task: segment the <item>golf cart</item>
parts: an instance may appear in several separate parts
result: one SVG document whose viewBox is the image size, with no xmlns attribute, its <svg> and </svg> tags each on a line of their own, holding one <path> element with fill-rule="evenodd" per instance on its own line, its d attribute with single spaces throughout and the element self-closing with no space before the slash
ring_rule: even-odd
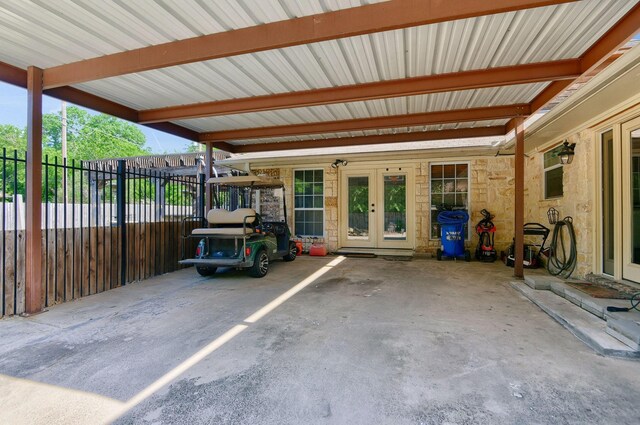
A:
<svg viewBox="0 0 640 425">
<path fill-rule="evenodd" d="M 200 275 L 205 276 L 213 275 L 219 267 L 229 267 L 248 270 L 249 276 L 262 277 L 267 274 L 270 261 L 281 258 L 285 261 L 295 261 L 297 251 L 295 242 L 291 240 L 291 234 L 287 222 L 286 207 L 283 183 L 279 180 L 252 175 L 246 176 L 231 176 L 210 178 L 207 183 L 215 184 L 214 199 L 216 207 L 208 212 L 205 217 L 196 217 L 185 220 L 198 220 L 209 225 L 208 227 L 196 228 L 189 234 L 185 232 L 184 222 L 182 235 L 184 239 L 195 238 L 199 239 L 194 258 L 186 259 L 183 251 L 181 264 L 193 264 Z M 283 189 L 282 198 L 284 221 L 265 221 L 250 205 L 256 189 L 278 189 Z M 239 197 L 240 207 L 231 211 L 221 208 L 220 195 L 233 193 L 249 195 Z"/>
</svg>

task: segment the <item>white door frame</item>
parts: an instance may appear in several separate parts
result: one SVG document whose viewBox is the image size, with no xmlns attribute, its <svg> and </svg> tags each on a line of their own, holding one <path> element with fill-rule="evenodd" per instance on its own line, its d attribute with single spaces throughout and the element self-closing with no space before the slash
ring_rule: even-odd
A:
<svg viewBox="0 0 640 425">
<path fill-rule="evenodd" d="M 415 164 L 392 164 L 383 166 L 376 164 L 359 164 L 355 166 L 349 165 L 348 167 L 339 169 L 339 183 L 340 187 L 339 208 L 339 243 L 340 247 L 365 248 L 376 248 L 415 249 Z M 385 175 L 400 175 L 406 175 L 406 240 L 384 240 L 384 186 L 383 179 Z M 348 239 L 348 177 L 369 177 L 369 233 L 367 239 Z"/>
<path fill-rule="evenodd" d="M 338 221 L 339 245 L 342 247 L 375 248 L 376 240 L 375 232 L 377 228 L 374 223 L 375 219 L 375 204 L 376 200 L 375 187 L 375 171 L 370 169 L 355 169 L 350 167 L 349 169 L 339 169 L 339 177 L 340 193 L 338 205 L 339 207 L 339 223 Z M 350 177 L 366 177 L 368 180 L 368 200 L 367 204 L 368 216 L 368 227 L 366 236 L 355 236 L 349 237 L 348 233 L 349 229 L 349 213 L 348 209 L 349 201 L 349 191 L 348 182 Z"/>
<path fill-rule="evenodd" d="M 622 253 L 622 278 L 630 280 L 640 282 L 640 265 L 633 262 L 632 252 L 633 248 L 633 227 L 632 218 L 633 210 L 631 190 L 633 186 L 631 161 L 633 157 L 631 147 L 631 131 L 640 129 L 640 117 L 639 117 L 621 124 L 621 147 L 622 177 L 621 181 L 622 185 L 622 189 L 620 193 L 622 194 L 622 231 L 620 234 L 623 246 Z"/>
</svg>

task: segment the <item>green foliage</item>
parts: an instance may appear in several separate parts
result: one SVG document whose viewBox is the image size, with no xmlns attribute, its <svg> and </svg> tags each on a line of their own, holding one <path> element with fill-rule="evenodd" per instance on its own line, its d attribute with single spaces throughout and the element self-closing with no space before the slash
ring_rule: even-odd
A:
<svg viewBox="0 0 640 425">
<path fill-rule="evenodd" d="M 385 211 L 390 212 L 406 212 L 406 186 L 403 181 L 399 184 L 397 184 L 385 182 L 385 188 L 384 186 L 385 196 Z"/>
<path fill-rule="evenodd" d="M 0 165 L 0 192 L 0 196 L 10 196 L 16 193 L 25 194 L 25 166 L 20 164 L 16 167 L 16 161 L 9 160 Z M 12 125 L 0 125 L 0 150 L 5 149 L 7 158 L 11 158 L 24 159 L 24 154 L 27 144 L 27 138 L 26 131 L 20 129 Z"/>
<path fill-rule="evenodd" d="M 145 147 L 146 139 L 141 130 L 131 123 L 105 114 L 99 114 L 93 115 L 86 111 L 75 106 L 68 106 L 67 111 L 67 136 L 68 158 L 79 160 L 90 160 L 147 155 L 151 152 Z M 43 115 L 43 144 L 60 151 L 62 143 L 62 119 L 61 112 L 57 112 Z"/>
<path fill-rule="evenodd" d="M 143 133 L 133 124 L 105 114 L 92 114 L 75 106 L 68 106 L 67 111 L 67 129 L 68 165 L 74 162 L 79 166 L 79 161 L 146 155 L 150 153 L 145 147 L 146 139 Z M 43 160 L 47 158 L 50 163 L 62 163 L 62 121 L 61 112 L 43 114 Z M 7 158 L 13 158 L 16 150 L 18 158 L 23 158 L 27 149 L 27 131 L 12 125 L 0 125 L 0 151 L 5 148 Z M 63 200 L 62 169 L 55 167 L 43 167 L 43 181 L 48 183 L 43 191 L 43 200 Z M 25 170 L 24 163 L 19 163 L 16 169 L 14 160 L 8 160 L 5 165 L 6 179 L 4 183 L 6 194 L 11 195 L 15 192 L 24 194 L 25 186 Z M 141 185 L 131 184 L 128 189 L 131 200 L 152 199 L 155 193 L 153 187 L 148 181 Z M 88 178 L 83 182 L 82 189 L 76 174 L 75 190 L 78 202 L 81 194 L 84 202 L 89 198 Z M 68 193 L 71 193 L 71 172 L 68 171 Z"/>
<path fill-rule="evenodd" d="M 6 148 L 8 152 L 13 150 L 24 151 L 26 150 L 27 142 L 27 137 L 26 130 L 17 127 L 12 125 L 0 125 L 0 148 Z"/>
<path fill-rule="evenodd" d="M 165 192 L 165 201 L 167 205 L 183 205 L 191 201 L 192 197 L 190 193 L 189 187 L 185 185 L 177 183 L 170 183 L 166 185 Z"/>
<path fill-rule="evenodd" d="M 196 153 L 200 152 L 204 153 L 205 151 L 205 145 L 198 143 L 191 143 L 186 150 L 186 152 L 192 153 Z"/>
</svg>

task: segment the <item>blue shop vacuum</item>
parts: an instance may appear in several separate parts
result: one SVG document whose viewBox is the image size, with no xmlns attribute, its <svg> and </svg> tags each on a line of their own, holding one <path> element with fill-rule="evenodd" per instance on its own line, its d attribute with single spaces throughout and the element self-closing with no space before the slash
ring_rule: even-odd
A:
<svg viewBox="0 0 640 425">
<path fill-rule="evenodd" d="M 436 253 L 438 262 L 444 257 L 457 259 L 458 258 L 464 258 L 465 261 L 470 261 L 471 257 L 470 251 L 465 249 L 464 243 L 465 235 L 464 225 L 468 223 L 469 217 L 468 212 L 461 210 L 443 211 L 438 214 L 437 220 L 441 227 L 441 249 L 438 249 Z"/>
</svg>

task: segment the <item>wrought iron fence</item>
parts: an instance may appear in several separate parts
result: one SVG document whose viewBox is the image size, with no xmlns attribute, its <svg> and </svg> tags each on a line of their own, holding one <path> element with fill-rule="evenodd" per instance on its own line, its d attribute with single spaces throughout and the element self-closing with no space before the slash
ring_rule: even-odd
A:
<svg viewBox="0 0 640 425">
<path fill-rule="evenodd" d="M 201 173 L 195 176 L 181 175 L 146 168 L 128 168 L 125 161 L 104 165 L 45 158 L 43 164 L 42 193 L 42 258 L 30 258 L 25 250 L 24 207 L 26 158 L 24 154 L 3 150 L 0 161 L 2 181 L 0 185 L 0 222 L 2 233 L 0 249 L 0 266 L 2 307 L 0 316 L 18 314 L 24 312 L 25 265 L 29 261 L 42 261 L 43 307 L 90 295 L 181 268 L 178 263 L 183 241 L 179 232 L 184 217 L 204 216 L 204 177 Z M 188 225 L 197 226 L 198 222 L 188 222 Z"/>
</svg>

